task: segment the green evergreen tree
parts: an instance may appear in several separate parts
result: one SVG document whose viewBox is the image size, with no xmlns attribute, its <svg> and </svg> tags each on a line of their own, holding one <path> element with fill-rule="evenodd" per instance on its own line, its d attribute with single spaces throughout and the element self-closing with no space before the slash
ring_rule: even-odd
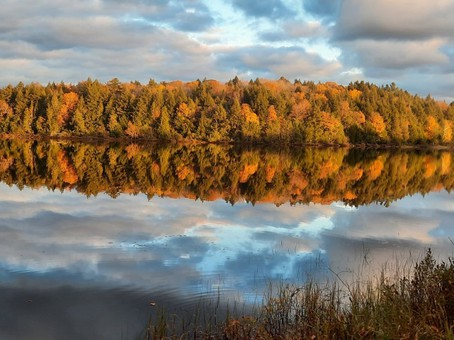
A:
<svg viewBox="0 0 454 340">
<path fill-rule="evenodd" d="M 167 140 L 171 139 L 173 135 L 170 125 L 170 119 L 167 107 L 165 106 L 164 106 L 161 111 L 160 121 L 158 130 L 158 134 L 160 138 Z"/>
</svg>

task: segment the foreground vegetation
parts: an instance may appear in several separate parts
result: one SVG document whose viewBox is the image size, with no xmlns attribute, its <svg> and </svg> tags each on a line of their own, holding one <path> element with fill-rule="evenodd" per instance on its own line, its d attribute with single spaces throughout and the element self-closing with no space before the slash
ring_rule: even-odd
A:
<svg viewBox="0 0 454 340">
<path fill-rule="evenodd" d="M 221 322 L 216 317 L 216 312 L 204 319 L 195 314 L 193 319 L 180 325 L 175 318 L 171 321 L 163 316 L 149 322 L 143 335 L 143 339 L 161 339 L 165 338 L 180 339 L 188 338 L 201 339 L 388 339 L 454 339 L 454 262 L 451 257 L 447 262 L 436 263 L 430 249 L 423 260 L 416 264 L 411 273 L 390 279 L 382 275 L 376 282 L 360 283 L 349 285 L 343 284 L 321 285 L 312 282 L 302 287 L 282 286 L 275 295 L 270 291 L 263 304 L 250 314 L 240 316 L 228 315 Z"/>
<path fill-rule="evenodd" d="M 241 148 L 230 145 L 209 145 L 103 144 L 90 144 L 56 141 L 0 140 L 0 180 L 6 184 L 36 188 L 43 186 L 53 190 L 75 190 L 88 196 L 106 193 L 114 197 L 120 194 L 145 194 L 150 198 L 154 196 L 179 197 L 206 200 L 224 199 L 232 204 L 239 201 L 285 203 L 321 203 L 328 204 L 337 201 L 356 206 L 376 202 L 386 204 L 409 195 L 444 189 L 450 192 L 454 187 L 454 165 L 452 150 L 366 150 L 339 148 L 282 148 L 278 149 L 254 147 Z"/>
<path fill-rule="evenodd" d="M 120 83 L 116 78 L 104 84 L 90 79 L 76 84 L 49 84 L 45 87 L 37 83 L 12 85 L 0 89 L 0 134 L 17 136 L 115 138 L 209 142 L 227 142 L 285 144 L 447 144 L 453 143 L 454 103 L 438 102 L 429 96 L 425 98 L 411 95 L 393 84 L 381 87 L 360 81 L 344 87 L 335 83 L 291 82 L 283 78 L 276 81 L 259 80 L 244 82 L 236 78 L 224 84 L 213 80 L 207 80 L 184 83 L 180 81 L 155 83 L 152 79 L 146 86 L 138 82 Z"/>
</svg>

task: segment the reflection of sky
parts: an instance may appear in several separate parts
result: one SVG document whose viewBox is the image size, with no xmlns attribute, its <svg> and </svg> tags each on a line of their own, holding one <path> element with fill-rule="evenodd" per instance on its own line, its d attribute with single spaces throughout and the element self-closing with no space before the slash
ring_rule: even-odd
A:
<svg viewBox="0 0 454 340">
<path fill-rule="evenodd" d="M 103 195 L 87 198 L 74 192 L 61 193 L 43 190 L 19 189 L 0 184 L 0 286 L 13 297 L 22 289 L 31 294 L 39 290 L 57 290 L 61 287 L 86 294 L 96 288 L 97 296 L 104 296 L 106 291 L 127 291 L 132 296 L 140 291 L 153 300 L 168 294 L 183 304 L 199 293 L 220 289 L 227 295 L 231 293 L 247 296 L 274 278 L 292 280 L 323 271 L 327 266 L 336 272 L 358 268 L 366 261 L 370 270 L 379 268 L 387 261 L 407 255 L 420 256 L 426 247 L 432 247 L 438 255 L 444 257 L 454 253 L 450 238 L 454 238 L 454 199 L 446 192 L 433 193 L 424 197 L 417 195 L 395 202 L 388 208 L 378 205 L 372 205 L 355 208 L 346 207 L 341 204 L 323 205 L 288 205 L 256 204 L 237 203 L 233 206 L 223 201 L 206 202 L 157 198 L 148 201 L 144 195 L 132 196 L 122 195 L 116 199 Z M 1 310 L 13 309 L 11 300 L 3 298 L 0 303 Z M 0 317 L 0 331 L 6 320 Z"/>
</svg>

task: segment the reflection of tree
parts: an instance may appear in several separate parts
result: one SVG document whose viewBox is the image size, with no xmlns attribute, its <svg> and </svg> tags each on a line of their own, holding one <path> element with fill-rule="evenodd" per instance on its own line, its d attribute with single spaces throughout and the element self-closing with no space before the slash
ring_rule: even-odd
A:
<svg viewBox="0 0 454 340">
<path fill-rule="evenodd" d="M 105 192 L 114 197 L 122 193 L 136 194 L 144 193 L 149 197 L 156 195 L 207 200 L 224 199 L 232 203 L 244 199 L 250 202 L 298 203 L 343 201 L 351 206 L 376 202 L 387 204 L 392 201 L 414 193 L 425 193 L 443 188 L 450 190 L 454 187 L 454 164 L 451 153 L 447 151 L 418 151 L 400 150 L 386 151 L 337 148 L 321 149 L 316 148 L 268 150 L 257 148 L 239 149 L 233 146 L 209 145 L 200 146 L 188 145 L 150 145 L 130 144 L 126 146 L 61 142 L 48 142 L 5 140 L 0 142 L 0 179 L 8 185 L 26 186 L 35 188 L 44 186 L 53 190 L 76 190 L 86 195 L 94 195 Z"/>
</svg>

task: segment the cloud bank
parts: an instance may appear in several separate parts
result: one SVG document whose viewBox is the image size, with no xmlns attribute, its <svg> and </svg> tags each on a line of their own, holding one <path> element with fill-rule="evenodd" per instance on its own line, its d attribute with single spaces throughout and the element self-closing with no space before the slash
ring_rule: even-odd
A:
<svg viewBox="0 0 454 340">
<path fill-rule="evenodd" d="M 431 2 L 416 0 L 366 2 L 359 0 L 274 0 L 266 2 L 249 1 L 165 0 L 154 1 L 90 0 L 67 3 L 60 0 L 19 1 L 5 0 L 0 15 L 0 84 L 37 81 L 44 83 L 61 81 L 76 82 L 91 77 L 106 81 L 116 77 L 124 81 L 137 80 L 146 82 L 151 78 L 161 81 L 180 79 L 214 78 L 225 81 L 237 75 L 246 79 L 259 77 L 276 78 L 282 76 L 292 79 L 347 82 L 357 80 L 371 81 L 380 84 L 394 82 L 398 85 L 423 96 L 429 93 L 439 98 L 454 100 L 454 38 L 454 4 L 449 0 L 436 0 Z"/>
</svg>

